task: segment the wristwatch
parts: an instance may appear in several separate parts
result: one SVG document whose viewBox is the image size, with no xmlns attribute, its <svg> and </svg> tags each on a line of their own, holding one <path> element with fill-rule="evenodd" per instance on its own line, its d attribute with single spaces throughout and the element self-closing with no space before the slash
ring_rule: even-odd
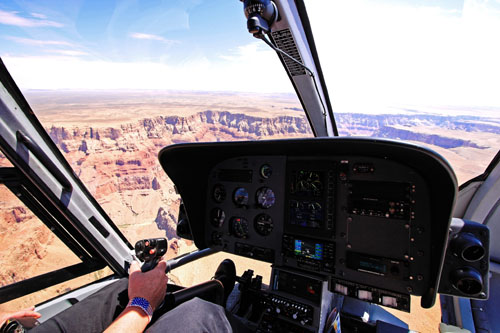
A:
<svg viewBox="0 0 500 333">
<path fill-rule="evenodd" d="M 143 310 L 147 315 L 149 319 L 150 322 L 153 314 L 153 310 L 150 304 L 145 298 L 140 297 L 136 297 L 132 299 L 128 303 L 127 307 L 137 307 Z"/>
</svg>

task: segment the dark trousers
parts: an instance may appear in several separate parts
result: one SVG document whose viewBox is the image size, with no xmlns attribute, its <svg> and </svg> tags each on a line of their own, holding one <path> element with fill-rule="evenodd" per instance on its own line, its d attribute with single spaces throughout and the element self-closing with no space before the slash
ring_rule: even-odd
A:
<svg viewBox="0 0 500 333">
<path fill-rule="evenodd" d="M 82 301 L 77 303 L 38 326 L 29 331 L 30 333 L 49 332 L 103 332 L 125 308 L 128 303 L 128 279 L 120 279 L 96 292 Z"/>
<path fill-rule="evenodd" d="M 32 333 L 49 332 L 87 333 L 96 332 L 103 332 L 120 314 L 125 308 L 128 303 L 128 279 L 121 279 L 101 289 L 95 293 L 46 321 L 28 332 Z M 206 324 L 207 318 L 201 317 L 211 312 L 217 313 L 216 305 L 214 303 L 212 308 L 207 304 L 199 304 L 199 302 L 193 302 L 194 306 L 203 307 L 204 311 L 197 311 L 197 308 L 193 309 L 196 314 L 200 316 L 198 323 L 195 323 L 200 327 L 204 327 L 201 331 L 208 332 Z M 228 322 L 233 332 L 249 332 L 249 329 L 237 318 L 227 311 L 224 311 Z M 181 314 L 176 322 L 172 322 L 172 326 L 180 326 L 185 325 L 184 320 L 189 318 Z M 165 313 L 158 310 L 153 316 L 151 325 Z M 191 325 L 195 322 L 196 317 L 191 316 L 189 320 Z M 185 307 L 189 306 L 186 302 Z"/>
</svg>

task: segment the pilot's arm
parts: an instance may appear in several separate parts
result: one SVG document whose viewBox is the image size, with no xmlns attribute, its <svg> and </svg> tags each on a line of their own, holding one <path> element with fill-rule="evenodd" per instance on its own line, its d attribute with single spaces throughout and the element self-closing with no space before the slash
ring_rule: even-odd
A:
<svg viewBox="0 0 500 333">
<path fill-rule="evenodd" d="M 129 304 L 108 328 L 104 332 L 143 332 L 150 321 L 152 313 L 161 303 L 165 296 L 168 279 L 165 273 L 166 267 L 166 261 L 161 260 L 155 268 L 145 273 L 142 273 L 138 262 L 133 262 L 130 268 L 128 290 Z M 146 310 L 148 303 L 150 308 Z"/>
</svg>

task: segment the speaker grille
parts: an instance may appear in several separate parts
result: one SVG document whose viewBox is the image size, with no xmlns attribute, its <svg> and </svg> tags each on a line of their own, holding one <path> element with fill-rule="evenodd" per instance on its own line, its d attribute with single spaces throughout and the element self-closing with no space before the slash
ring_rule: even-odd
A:
<svg viewBox="0 0 500 333">
<path fill-rule="evenodd" d="M 275 42 L 277 47 L 285 52 L 301 63 L 303 63 L 302 59 L 296 45 L 292 34 L 290 29 L 282 29 L 284 30 L 275 31 L 271 33 L 272 37 Z M 296 63 L 287 57 L 286 56 L 282 56 L 286 66 L 292 76 L 302 75 L 306 74 L 304 67 Z"/>
</svg>

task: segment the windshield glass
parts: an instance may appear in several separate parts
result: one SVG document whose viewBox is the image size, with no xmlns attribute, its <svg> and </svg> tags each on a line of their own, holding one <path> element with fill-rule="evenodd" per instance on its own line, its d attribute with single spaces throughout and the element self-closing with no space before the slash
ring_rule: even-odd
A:
<svg viewBox="0 0 500 333">
<path fill-rule="evenodd" d="M 445 157 L 454 169 L 460 184 L 482 173 L 498 151 L 500 144 L 500 84 L 498 80 L 500 73 L 500 45 L 497 41 L 500 28 L 500 6 L 498 2 L 474 1 L 421 0 L 415 1 L 371 0 L 325 1 L 306 0 L 305 2 L 326 83 L 332 97 L 331 101 L 340 135 L 381 137 L 411 142 L 428 147 Z M 425 332 L 435 331 L 441 319 L 439 303 L 430 311 L 420 308 L 418 298 L 412 297 L 412 313 L 407 315 L 396 311 L 395 315 L 410 324 L 410 329 Z"/>
<path fill-rule="evenodd" d="M 427 146 L 444 156 L 454 168 L 460 184 L 483 172 L 500 147 L 500 85 L 498 79 L 500 72 L 500 45 L 497 41 L 500 28 L 500 6 L 498 2 L 469 0 L 461 1 L 438 0 L 398 1 L 389 0 L 315 1 L 305 1 L 325 79 L 329 90 L 340 135 L 360 135 L 404 140 Z"/>
<path fill-rule="evenodd" d="M 221 0 L 213 1 L 122 2 L 92 1 L 21 2 L 8 0 L 0 2 L 0 55 L 47 132 L 69 162 L 77 175 L 132 244 L 140 239 L 166 236 L 169 240 L 169 258 L 194 250 L 194 243 L 177 238 L 176 228 L 180 199 L 158 161 L 158 152 L 165 146 L 179 142 L 253 140 L 302 137 L 313 135 L 304 113 L 278 57 L 268 47 L 248 33 L 241 2 Z M 221 260 L 221 256 L 212 256 L 203 264 L 197 264 L 197 274 L 192 274 L 193 267 L 181 267 L 171 274 L 171 281 L 186 286 L 208 280 Z M 251 267 L 266 277 L 270 264 L 252 265 L 249 259 L 237 258 L 238 274 Z M 0 164 L 6 159 L 0 154 Z"/>
</svg>

